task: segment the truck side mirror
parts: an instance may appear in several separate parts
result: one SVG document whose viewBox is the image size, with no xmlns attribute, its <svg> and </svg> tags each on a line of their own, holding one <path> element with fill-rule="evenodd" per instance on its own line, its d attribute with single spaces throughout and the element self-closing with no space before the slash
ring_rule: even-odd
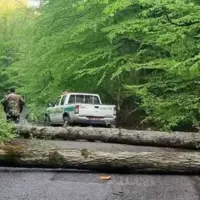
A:
<svg viewBox="0 0 200 200">
<path fill-rule="evenodd" d="M 52 103 L 48 103 L 48 107 L 53 107 L 53 104 Z"/>
</svg>

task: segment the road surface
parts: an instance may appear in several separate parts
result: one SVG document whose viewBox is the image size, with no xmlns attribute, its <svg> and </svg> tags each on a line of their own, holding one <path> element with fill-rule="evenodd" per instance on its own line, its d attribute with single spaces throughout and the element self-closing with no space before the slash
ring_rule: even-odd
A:
<svg viewBox="0 0 200 200">
<path fill-rule="evenodd" d="M 166 175 L 141 175 L 143 174 L 127 175 L 111 174 L 111 180 L 102 183 L 99 179 L 100 174 L 88 172 L 77 172 L 58 170 L 30 169 L 4 168 L 0 168 L 0 200 L 200 200 L 200 177 L 196 176 Z M 112 144 L 68 141 L 52 141 L 28 140 L 32 143 L 39 142 L 42 148 L 49 148 L 57 146 L 61 148 L 78 149 L 86 148 L 93 149 L 111 151 L 134 151 L 138 152 L 145 151 L 173 151 L 173 149 L 163 148 L 134 146 L 128 145 Z"/>
<path fill-rule="evenodd" d="M 141 175 L 143 174 L 127 175 L 111 174 L 111 179 L 102 183 L 99 178 L 100 174 L 90 172 L 76 171 L 69 171 L 50 169 L 34 169 L 10 168 L 0 167 L 0 200 L 200 200 L 200 177 L 196 176 L 170 175 Z M 167 148 L 145 147 L 116 144 L 94 143 L 86 142 L 58 141 L 32 140 L 31 143 L 39 142 L 43 148 L 51 148 L 56 146 L 60 148 L 79 149 L 88 148 L 90 149 L 112 151 L 132 151 L 136 152 L 147 151 L 175 151 L 172 149 Z M 27 123 L 25 119 L 21 123 Z"/>
<path fill-rule="evenodd" d="M 200 200 L 200 179 L 196 176 L 181 176 L 163 175 L 165 176 L 157 175 L 111 175 L 111 180 L 102 183 L 99 179 L 100 174 L 83 172 L 50 171 L 36 170 L 16 169 L 0 168 L 0 199 L 3 200 Z"/>
</svg>

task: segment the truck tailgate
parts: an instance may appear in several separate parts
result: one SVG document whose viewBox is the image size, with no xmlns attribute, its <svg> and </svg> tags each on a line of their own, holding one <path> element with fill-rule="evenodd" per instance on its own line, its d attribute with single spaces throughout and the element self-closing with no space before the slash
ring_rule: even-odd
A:
<svg viewBox="0 0 200 200">
<path fill-rule="evenodd" d="M 97 117 L 101 118 L 106 117 L 113 117 L 114 113 L 115 106 L 113 105 L 96 105 L 84 104 L 80 104 L 79 107 L 79 116 L 85 116 L 90 118 L 95 117 L 93 118 Z"/>
</svg>

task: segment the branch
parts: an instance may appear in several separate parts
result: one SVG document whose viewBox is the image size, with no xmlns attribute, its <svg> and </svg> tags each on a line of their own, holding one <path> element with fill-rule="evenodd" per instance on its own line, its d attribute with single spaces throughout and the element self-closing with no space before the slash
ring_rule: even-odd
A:
<svg viewBox="0 0 200 200">
<path fill-rule="evenodd" d="M 130 115 L 139 110 L 139 107 L 137 107 L 133 110 L 132 110 L 126 114 L 124 118 L 121 122 L 122 123 L 123 123 L 127 120 Z"/>
<path fill-rule="evenodd" d="M 200 20 L 192 21 L 181 22 L 179 23 L 175 22 L 170 18 L 168 13 L 167 8 L 162 7 L 164 8 L 161 9 L 164 11 L 165 18 L 166 16 L 167 21 L 173 25 L 178 26 L 192 26 L 192 25 L 200 23 Z"/>
<path fill-rule="evenodd" d="M 115 98 L 111 97 L 113 96 L 109 94 L 104 88 L 100 87 L 99 86 L 100 91 L 106 95 L 106 96 L 110 98 L 112 102 L 115 102 L 116 101 Z"/>
</svg>

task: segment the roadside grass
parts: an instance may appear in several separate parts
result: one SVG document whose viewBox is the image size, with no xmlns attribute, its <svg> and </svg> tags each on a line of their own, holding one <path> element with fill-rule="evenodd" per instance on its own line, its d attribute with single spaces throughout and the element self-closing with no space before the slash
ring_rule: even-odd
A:
<svg viewBox="0 0 200 200">
<path fill-rule="evenodd" d="M 13 130 L 13 124 L 6 121 L 4 113 L 2 106 L 0 106 L 0 142 L 7 142 L 15 138 L 16 136 L 16 135 Z"/>
</svg>

